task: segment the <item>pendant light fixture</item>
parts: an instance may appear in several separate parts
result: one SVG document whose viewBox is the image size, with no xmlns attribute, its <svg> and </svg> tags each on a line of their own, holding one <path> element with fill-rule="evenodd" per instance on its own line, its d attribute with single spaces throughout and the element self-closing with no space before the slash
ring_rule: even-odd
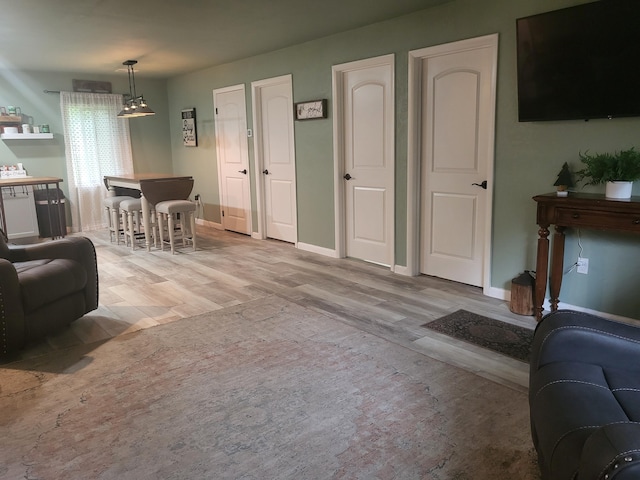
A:
<svg viewBox="0 0 640 480">
<path fill-rule="evenodd" d="M 127 118 L 155 115 L 155 112 L 148 107 L 142 95 L 138 96 L 136 92 L 136 89 L 134 73 L 134 65 L 138 63 L 137 60 L 128 60 L 122 63 L 127 67 L 129 86 L 129 95 L 125 100 L 122 111 L 116 116 L 120 117 Z"/>
</svg>

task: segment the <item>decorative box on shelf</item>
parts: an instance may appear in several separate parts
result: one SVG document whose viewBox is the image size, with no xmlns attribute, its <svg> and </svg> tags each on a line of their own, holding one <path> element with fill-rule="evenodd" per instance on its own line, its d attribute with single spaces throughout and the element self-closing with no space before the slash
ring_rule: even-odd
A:
<svg viewBox="0 0 640 480">
<path fill-rule="evenodd" d="M 17 178 L 28 178 L 27 171 L 23 169 L 19 169 L 15 167 L 0 166 L 0 179 Z"/>
<path fill-rule="evenodd" d="M 23 119 L 22 115 L 0 115 L 0 125 L 9 124 L 19 124 L 23 123 Z"/>
</svg>

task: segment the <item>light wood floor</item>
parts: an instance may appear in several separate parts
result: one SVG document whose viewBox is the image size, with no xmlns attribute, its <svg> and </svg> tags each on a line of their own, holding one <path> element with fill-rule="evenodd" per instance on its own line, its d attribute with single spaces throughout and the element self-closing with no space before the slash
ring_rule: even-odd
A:
<svg viewBox="0 0 640 480">
<path fill-rule="evenodd" d="M 175 255 L 157 250 L 132 249 L 110 243 L 106 230 L 86 234 L 95 244 L 98 258 L 100 301 L 99 309 L 72 323 L 69 329 L 25 350 L 22 357 L 30 357 L 81 343 L 101 341 L 130 332 L 267 297 L 277 295 L 444 362 L 461 367 L 518 390 L 526 390 L 528 379 L 528 365 L 524 363 L 437 333 L 420 325 L 460 309 L 534 329 L 534 318 L 510 313 L 507 302 L 483 296 L 481 289 L 426 276 L 408 277 L 391 273 L 387 268 L 352 259 L 335 259 L 299 250 L 290 244 L 272 240 L 261 241 L 239 234 L 198 226 L 198 251 L 182 249 Z"/>
</svg>

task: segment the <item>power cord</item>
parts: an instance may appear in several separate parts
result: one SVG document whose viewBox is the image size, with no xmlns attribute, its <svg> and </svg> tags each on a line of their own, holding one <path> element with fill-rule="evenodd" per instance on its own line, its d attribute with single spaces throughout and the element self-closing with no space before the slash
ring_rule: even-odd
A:
<svg viewBox="0 0 640 480">
<path fill-rule="evenodd" d="M 583 246 L 581 242 L 580 229 L 577 230 L 579 251 L 578 258 L 582 258 L 583 256 Z M 564 275 L 568 274 L 575 270 L 578 267 L 579 263 L 576 259 L 576 261 L 568 270 L 564 272 Z"/>
<path fill-rule="evenodd" d="M 194 197 L 194 200 L 196 204 L 196 208 L 195 217 L 198 218 L 202 218 L 204 213 L 203 210 L 203 205 L 200 194 L 196 194 Z"/>
</svg>

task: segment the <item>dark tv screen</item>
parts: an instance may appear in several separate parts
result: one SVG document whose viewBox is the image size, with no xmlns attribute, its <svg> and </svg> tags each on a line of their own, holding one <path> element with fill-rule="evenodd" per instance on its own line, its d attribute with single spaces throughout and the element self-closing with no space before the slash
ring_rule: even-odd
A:
<svg viewBox="0 0 640 480">
<path fill-rule="evenodd" d="M 516 23 L 517 35 L 518 109 L 519 121 L 545 121 L 606 118 L 640 116 L 640 0 L 602 0 L 595 2 L 518 19 Z"/>
</svg>

